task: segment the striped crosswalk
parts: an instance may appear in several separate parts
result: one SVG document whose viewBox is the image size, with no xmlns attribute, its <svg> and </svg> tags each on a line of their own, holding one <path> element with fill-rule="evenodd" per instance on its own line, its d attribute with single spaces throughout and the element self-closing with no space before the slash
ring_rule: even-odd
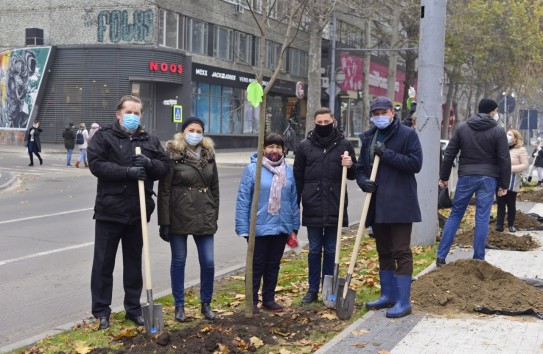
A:
<svg viewBox="0 0 543 354">
<path fill-rule="evenodd" d="M 17 165 L 13 166 L 5 167 L 0 166 L 0 173 L 7 172 L 14 176 L 31 176 L 54 175 L 63 175 L 86 174 L 84 173 L 90 174 L 89 168 L 76 168 L 73 166 L 69 166 L 58 164 L 53 163 L 53 164 L 42 165 L 26 166 Z"/>
</svg>

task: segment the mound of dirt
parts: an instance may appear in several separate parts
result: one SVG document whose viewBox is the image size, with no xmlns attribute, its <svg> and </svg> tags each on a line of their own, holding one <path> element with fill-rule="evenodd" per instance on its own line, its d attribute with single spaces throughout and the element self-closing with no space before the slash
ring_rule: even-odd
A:
<svg viewBox="0 0 543 354">
<path fill-rule="evenodd" d="M 295 347 L 305 347 L 304 352 L 312 352 L 318 349 L 308 339 L 312 333 L 338 333 L 342 328 L 337 327 L 337 317 L 333 316 L 330 311 L 296 307 L 293 307 L 280 314 L 264 313 L 257 317 L 249 318 L 245 317 L 243 313 L 237 312 L 231 315 L 226 315 L 212 322 L 203 322 L 199 325 L 191 324 L 183 329 L 164 330 L 161 335 L 156 338 L 150 338 L 142 333 L 132 337 L 120 338 L 117 342 L 122 344 L 123 349 L 115 351 L 104 348 L 94 348 L 90 354 L 121 353 L 159 353 L 189 353 L 193 354 L 208 353 L 242 353 L 255 352 L 262 344 Z"/>
<path fill-rule="evenodd" d="M 484 261 L 469 259 L 462 259 L 445 265 L 418 278 L 412 285 L 412 301 L 416 310 L 441 315 L 453 315 L 462 312 L 473 313 L 475 307 L 482 307 L 507 312 L 518 313 L 531 310 L 539 314 L 543 314 L 543 292 L 510 274 Z"/>
<path fill-rule="evenodd" d="M 516 236 L 506 232 L 499 232 L 489 229 L 487 240 L 487 248 L 520 251 L 528 251 L 540 247 L 539 243 L 530 235 Z M 457 234 L 454 242 L 461 247 L 472 247 L 474 236 L 474 229 Z"/>
<path fill-rule="evenodd" d="M 519 201 L 524 201 L 540 203 L 543 202 L 543 189 L 538 189 L 540 190 L 532 190 L 519 193 L 517 197 Z"/>
</svg>

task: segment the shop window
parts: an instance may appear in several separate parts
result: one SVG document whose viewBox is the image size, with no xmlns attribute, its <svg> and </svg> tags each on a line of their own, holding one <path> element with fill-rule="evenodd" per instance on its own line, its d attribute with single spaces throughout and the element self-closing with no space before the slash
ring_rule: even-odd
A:
<svg viewBox="0 0 543 354">
<path fill-rule="evenodd" d="M 208 23 L 191 18 L 186 18 L 185 45 L 187 51 L 199 54 L 207 55 L 208 41 Z"/>
<path fill-rule="evenodd" d="M 218 58 L 233 61 L 233 38 L 234 31 L 225 27 L 215 26 L 214 36 L 213 51 L 213 56 Z"/>
</svg>

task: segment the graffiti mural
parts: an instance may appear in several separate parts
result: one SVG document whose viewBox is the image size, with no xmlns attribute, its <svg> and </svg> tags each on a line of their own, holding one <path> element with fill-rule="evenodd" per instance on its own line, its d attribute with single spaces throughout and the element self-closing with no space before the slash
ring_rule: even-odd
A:
<svg viewBox="0 0 543 354">
<path fill-rule="evenodd" d="M 124 10 L 122 11 L 118 10 L 110 11 L 104 10 L 99 13 L 97 18 L 98 30 L 98 42 L 104 42 L 104 36 L 107 31 L 109 31 L 109 40 L 113 43 L 117 43 L 121 41 L 132 42 L 148 42 L 152 41 L 153 31 L 153 21 L 154 15 L 152 10 L 140 11 L 133 11 L 132 18 L 132 23 L 130 22 L 128 11 Z"/>
<path fill-rule="evenodd" d="M 49 58 L 51 47 L 35 47 L 31 48 L 27 48 L 8 50 L 0 53 L 0 130 L 26 130 L 34 108 L 43 77 Z"/>
</svg>

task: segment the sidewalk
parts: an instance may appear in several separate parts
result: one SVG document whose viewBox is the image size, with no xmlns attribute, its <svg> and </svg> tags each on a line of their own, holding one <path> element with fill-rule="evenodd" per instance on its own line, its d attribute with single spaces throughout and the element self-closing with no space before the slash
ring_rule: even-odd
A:
<svg viewBox="0 0 543 354">
<path fill-rule="evenodd" d="M 389 319 L 385 317 L 385 310 L 371 311 L 344 330 L 332 340 L 318 350 L 315 354 L 334 353 L 348 354 L 353 353 L 378 353 L 382 352 L 399 353 L 436 353 L 443 354 L 452 353 L 456 354 L 465 353 L 473 354 L 494 353 L 543 353 L 543 321 L 531 316 L 509 316 L 470 314 L 461 314 L 454 318 L 447 318 L 415 311 L 413 314 L 400 319 Z M 536 279 L 542 277 L 541 268 L 543 256 L 543 247 L 534 250 L 522 252 L 487 249 L 485 260 L 495 266 L 520 278 Z M 449 262 L 463 258 L 471 258 L 473 253 L 472 249 L 464 249 L 452 248 L 447 260 Z M 517 202 L 517 208 L 524 213 L 537 213 L 541 215 L 543 204 Z M 518 235 L 530 234 L 543 245 L 543 231 L 531 231 L 527 232 L 517 232 Z M 420 276 L 435 269 L 433 264 L 417 276 Z"/>
</svg>

